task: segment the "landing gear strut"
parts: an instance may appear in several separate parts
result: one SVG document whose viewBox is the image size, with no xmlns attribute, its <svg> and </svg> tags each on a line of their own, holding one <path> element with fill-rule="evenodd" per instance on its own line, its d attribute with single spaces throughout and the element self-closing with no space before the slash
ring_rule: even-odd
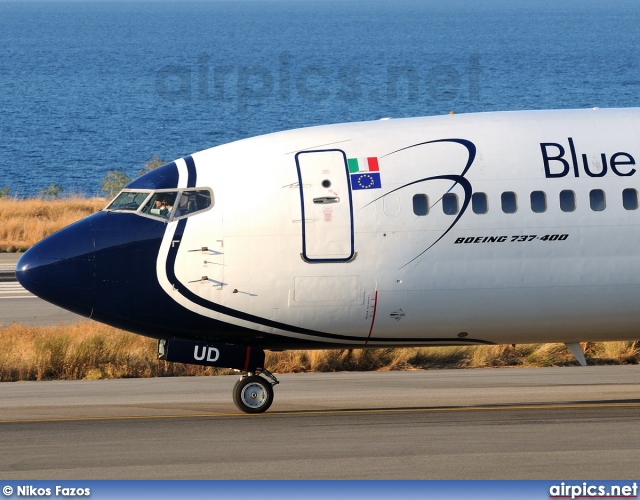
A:
<svg viewBox="0 0 640 500">
<path fill-rule="evenodd" d="M 279 382 L 273 374 L 263 368 L 254 373 L 250 372 L 246 375 L 243 375 L 236 383 L 233 390 L 233 399 L 236 406 L 243 412 L 252 414 L 265 412 L 271 406 L 274 396 L 273 386 L 277 385 Z M 265 377 L 259 375 L 261 372 Z"/>
<path fill-rule="evenodd" d="M 200 343 L 189 339 L 175 338 L 160 339 L 158 345 L 158 358 L 167 361 L 218 367 L 231 368 L 244 374 L 236 384 L 233 390 L 233 400 L 238 409 L 246 413 L 261 413 L 265 411 L 271 406 L 274 396 L 273 386 L 279 383 L 275 376 L 264 368 L 265 354 L 261 347 L 220 344 Z"/>
</svg>

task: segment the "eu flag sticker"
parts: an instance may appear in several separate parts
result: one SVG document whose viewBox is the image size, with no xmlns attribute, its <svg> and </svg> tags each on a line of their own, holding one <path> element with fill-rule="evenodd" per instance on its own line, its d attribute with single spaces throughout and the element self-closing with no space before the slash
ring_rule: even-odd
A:
<svg viewBox="0 0 640 500">
<path fill-rule="evenodd" d="M 361 173 L 351 174 L 351 184 L 353 190 L 374 189 L 381 188 L 381 181 L 379 172 L 365 172 Z"/>
</svg>

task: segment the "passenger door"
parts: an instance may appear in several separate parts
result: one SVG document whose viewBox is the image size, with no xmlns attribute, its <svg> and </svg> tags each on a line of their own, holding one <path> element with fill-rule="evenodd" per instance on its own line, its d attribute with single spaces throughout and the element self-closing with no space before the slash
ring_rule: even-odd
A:
<svg viewBox="0 0 640 500">
<path fill-rule="evenodd" d="M 330 150 L 306 151 L 295 154 L 299 185 L 302 220 L 302 256 L 305 261 L 311 263 L 348 262 L 354 258 L 354 230 L 351 191 L 349 180 L 349 172 L 345 153 L 340 150 Z"/>
</svg>

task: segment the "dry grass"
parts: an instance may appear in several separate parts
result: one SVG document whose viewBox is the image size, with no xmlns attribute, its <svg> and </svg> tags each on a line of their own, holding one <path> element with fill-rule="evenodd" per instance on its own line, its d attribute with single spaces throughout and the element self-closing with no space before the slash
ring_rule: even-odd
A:
<svg viewBox="0 0 640 500">
<path fill-rule="evenodd" d="M 577 361 L 563 344 L 524 344 L 515 346 L 507 345 L 485 346 L 458 346 L 417 348 L 350 350 L 292 351 L 267 353 L 267 366 L 270 370 L 280 373 L 314 371 L 322 372 L 341 371 L 388 371 L 422 369 L 461 368 L 478 368 L 515 366 L 526 367 L 560 366 L 577 365 Z M 589 364 L 636 364 L 640 362 L 640 342 L 628 342 L 584 343 L 585 356 Z"/>
<path fill-rule="evenodd" d="M 0 201 L 0 219 L 2 223 L 0 227 L 0 252 L 8 252 L 23 251 L 50 234 L 68 225 L 101 209 L 107 204 L 103 198 L 71 198 L 47 200 L 39 198 L 23 199 L 2 197 Z"/>
<path fill-rule="evenodd" d="M 212 375 L 231 371 L 160 361 L 156 359 L 157 344 L 155 340 L 136 335 L 94 322 L 83 321 L 72 325 L 45 327 L 29 327 L 17 324 L 0 327 L 0 381 L 37 380 L 108 379 L 117 378 L 171 376 Z"/>
<path fill-rule="evenodd" d="M 48 327 L 29 327 L 17 324 L 0 327 L 0 381 L 71 379 L 94 379 L 140 377 L 212 375 L 233 373 L 229 370 L 158 361 L 156 356 L 157 346 L 156 341 L 94 322 L 84 321 L 71 325 Z M 539 345 L 456 347 L 346 350 L 288 351 L 267 353 L 267 368 L 276 373 L 352 371 L 379 371 L 444 368 L 473 368 L 507 366 L 552 366 L 577 364 L 563 344 L 543 344 Z M 638 363 L 640 359 L 640 342 L 583 343 L 586 356 L 590 364 L 607 364 Z"/>
</svg>

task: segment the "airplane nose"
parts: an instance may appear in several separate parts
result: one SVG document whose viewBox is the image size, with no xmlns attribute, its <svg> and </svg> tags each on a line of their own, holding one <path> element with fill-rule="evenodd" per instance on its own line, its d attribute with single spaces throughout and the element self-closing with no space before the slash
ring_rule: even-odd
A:
<svg viewBox="0 0 640 500">
<path fill-rule="evenodd" d="M 95 287 L 95 263 L 94 240 L 90 216 L 51 235 L 30 248 L 19 260 L 16 267 L 16 277 L 23 287 L 38 297 L 75 313 L 90 317 L 94 303 Z"/>
</svg>

